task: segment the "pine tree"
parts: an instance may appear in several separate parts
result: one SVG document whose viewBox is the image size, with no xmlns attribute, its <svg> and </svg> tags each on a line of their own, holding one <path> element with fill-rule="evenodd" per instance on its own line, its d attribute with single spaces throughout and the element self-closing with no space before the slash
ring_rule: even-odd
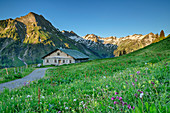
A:
<svg viewBox="0 0 170 113">
<path fill-rule="evenodd" d="M 161 30 L 160 34 L 160 38 L 165 38 L 165 35 L 163 30 Z"/>
</svg>

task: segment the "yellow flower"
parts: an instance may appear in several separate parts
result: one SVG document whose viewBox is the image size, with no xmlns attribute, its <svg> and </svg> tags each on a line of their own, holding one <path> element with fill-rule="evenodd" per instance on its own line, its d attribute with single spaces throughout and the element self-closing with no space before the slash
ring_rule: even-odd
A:
<svg viewBox="0 0 170 113">
<path fill-rule="evenodd" d="M 134 75 L 129 75 L 132 77 Z"/>
<path fill-rule="evenodd" d="M 115 88 L 113 87 L 112 87 L 113 89 Z"/>
<path fill-rule="evenodd" d="M 142 87 L 145 87 L 145 85 L 142 85 Z"/>
<path fill-rule="evenodd" d="M 158 93 L 155 94 L 158 95 Z"/>
<path fill-rule="evenodd" d="M 123 85 L 123 88 L 126 89 L 126 87 L 127 86 Z"/>
<path fill-rule="evenodd" d="M 147 81 L 150 83 L 151 83 L 151 80 Z"/>
<path fill-rule="evenodd" d="M 157 85 L 159 82 L 158 80 L 155 81 Z"/>
<path fill-rule="evenodd" d="M 48 112 L 48 109 L 47 110 Z"/>
</svg>

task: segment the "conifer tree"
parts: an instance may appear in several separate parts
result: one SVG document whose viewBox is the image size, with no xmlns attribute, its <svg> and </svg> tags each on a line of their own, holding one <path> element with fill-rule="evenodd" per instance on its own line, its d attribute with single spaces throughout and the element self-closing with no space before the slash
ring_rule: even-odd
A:
<svg viewBox="0 0 170 113">
<path fill-rule="evenodd" d="M 163 30 L 161 30 L 160 35 L 160 37 L 165 38 L 165 35 Z"/>
</svg>

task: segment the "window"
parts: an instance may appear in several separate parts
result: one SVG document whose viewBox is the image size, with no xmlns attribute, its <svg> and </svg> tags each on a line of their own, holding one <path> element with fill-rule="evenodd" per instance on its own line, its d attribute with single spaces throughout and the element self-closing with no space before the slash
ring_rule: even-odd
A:
<svg viewBox="0 0 170 113">
<path fill-rule="evenodd" d="M 49 63 L 49 60 L 47 58 L 46 63 Z"/>
<path fill-rule="evenodd" d="M 60 56 L 60 53 L 57 53 L 57 56 Z"/>
<path fill-rule="evenodd" d="M 70 62 L 71 64 L 71 59 Z"/>
<path fill-rule="evenodd" d="M 54 62 L 57 63 L 57 60 L 55 58 Z"/>
<path fill-rule="evenodd" d="M 65 60 L 63 60 L 63 63 L 65 63 Z"/>
</svg>

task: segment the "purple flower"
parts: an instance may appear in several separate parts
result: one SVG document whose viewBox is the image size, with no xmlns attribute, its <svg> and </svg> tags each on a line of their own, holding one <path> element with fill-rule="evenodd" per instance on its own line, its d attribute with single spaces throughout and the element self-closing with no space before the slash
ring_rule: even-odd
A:
<svg viewBox="0 0 170 113">
<path fill-rule="evenodd" d="M 143 91 L 140 91 L 138 88 L 138 92 L 143 93 Z"/>
<path fill-rule="evenodd" d="M 135 85 L 132 81 L 132 85 L 134 86 Z"/>
<path fill-rule="evenodd" d="M 26 86 L 26 82 L 24 82 L 24 86 Z"/>
<path fill-rule="evenodd" d="M 152 83 L 154 86 L 155 83 L 151 81 L 151 85 Z"/>
<path fill-rule="evenodd" d="M 58 113 L 61 113 L 61 111 L 58 111 Z"/>
<path fill-rule="evenodd" d="M 129 103 L 128 105 L 128 109 L 131 109 L 131 107 Z"/>
<path fill-rule="evenodd" d="M 127 82 L 126 80 L 126 84 L 129 84 Z"/>
<path fill-rule="evenodd" d="M 116 97 L 112 97 L 111 100 L 114 100 L 115 98 Z"/>
<path fill-rule="evenodd" d="M 125 105 L 127 105 L 126 101 L 124 104 Z"/>
<path fill-rule="evenodd" d="M 119 100 L 122 100 L 122 97 L 119 97 Z"/>
<path fill-rule="evenodd" d="M 115 92 L 115 95 L 119 94 L 117 93 L 119 92 Z"/>
<path fill-rule="evenodd" d="M 136 92 L 134 96 L 137 98 L 138 95 L 137 94 Z"/>
<path fill-rule="evenodd" d="M 116 100 L 115 102 L 114 100 L 114 104 L 117 104 Z"/>
<path fill-rule="evenodd" d="M 133 107 L 133 111 L 135 109 L 134 105 Z"/>
<path fill-rule="evenodd" d="M 137 74 L 141 73 L 139 72 L 141 71 L 137 71 Z"/>
<path fill-rule="evenodd" d="M 137 78 L 135 78 L 135 82 L 137 82 Z"/>
<path fill-rule="evenodd" d="M 119 99 L 118 95 L 116 98 Z"/>
</svg>

